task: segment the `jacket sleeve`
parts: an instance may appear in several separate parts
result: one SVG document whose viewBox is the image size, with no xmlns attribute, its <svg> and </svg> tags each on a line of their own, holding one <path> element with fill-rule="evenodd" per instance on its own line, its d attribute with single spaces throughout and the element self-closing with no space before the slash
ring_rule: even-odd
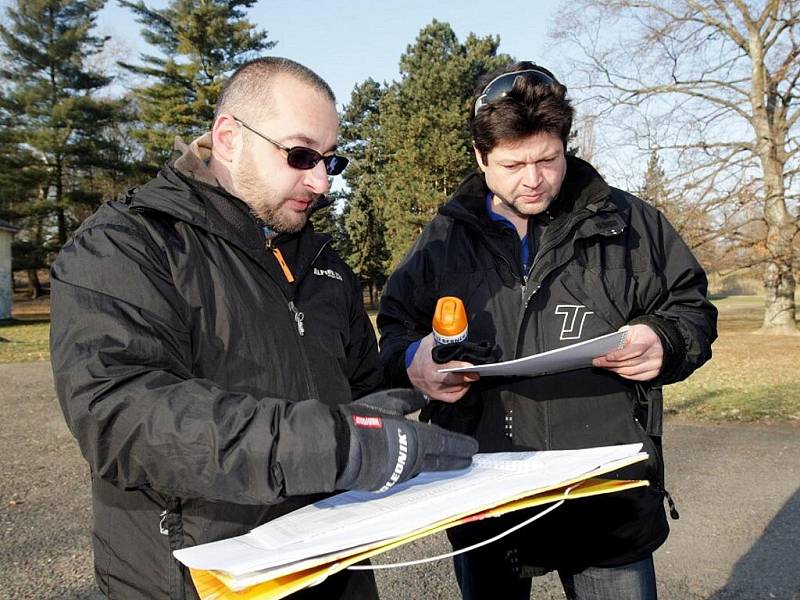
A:
<svg viewBox="0 0 800 600">
<path fill-rule="evenodd" d="M 438 285 L 435 268 L 426 250 L 426 243 L 428 230 L 426 229 L 397 268 L 388 279 L 381 297 L 377 323 L 380 335 L 380 359 L 384 369 L 384 380 L 387 386 L 411 387 L 405 364 L 405 352 L 409 345 L 431 333 L 431 317 L 435 309 Z"/>
<path fill-rule="evenodd" d="M 708 298 L 707 291 L 708 286 L 706 274 L 688 247 L 664 216 L 650 207 L 645 207 L 645 225 L 651 245 L 650 259 L 652 263 L 649 276 L 638 281 L 643 308 L 642 314 L 631 320 L 631 324 L 641 323 L 649 325 L 660 337 L 665 354 L 664 361 L 657 383 L 666 384 L 682 381 L 711 358 L 711 345 L 717 336 L 717 310 Z"/>
<path fill-rule="evenodd" d="M 123 489 L 149 488 L 166 495 L 253 504 L 275 503 L 288 496 L 333 490 L 336 477 L 336 444 L 333 415 L 327 407 L 315 401 L 292 403 L 280 398 L 261 397 L 225 390 L 210 380 L 192 377 L 192 345 L 182 301 L 176 294 L 165 258 L 145 230 L 130 223 L 113 223 L 84 228 L 63 249 L 52 267 L 51 357 L 57 394 L 68 425 L 95 475 Z"/>
</svg>

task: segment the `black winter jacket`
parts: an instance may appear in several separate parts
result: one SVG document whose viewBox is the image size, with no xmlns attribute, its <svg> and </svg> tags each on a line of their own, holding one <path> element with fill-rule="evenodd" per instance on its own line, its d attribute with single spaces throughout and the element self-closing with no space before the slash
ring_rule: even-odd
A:
<svg viewBox="0 0 800 600">
<path fill-rule="evenodd" d="M 521 273 L 518 233 L 489 219 L 484 202 L 489 191 L 481 174 L 469 176 L 423 232 L 386 285 L 378 318 L 381 352 L 387 379 L 393 385 L 409 385 L 403 355 L 411 342 L 429 333 L 436 300 L 445 294 L 460 297 L 467 306 L 470 341 L 497 341 L 504 361 L 551 350 L 618 330 L 623 324 L 648 323 L 659 335 L 665 350 L 665 362 L 658 380 L 643 386 L 603 370 L 590 368 L 531 378 L 483 377 L 463 399 L 455 404 L 433 403 L 432 420 L 443 426 L 476 436 L 482 452 L 564 449 L 642 442 L 651 459 L 615 473 L 613 477 L 650 479 L 651 487 L 569 502 L 549 516 L 522 530 L 513 540 L 527 564 L 543 567 L 578 569 L 588 566 L 612 566 L 640 560 L 666 540 L 668 529 L 663 507 L 663 474 L 660 449 L 660 385 L 682 380 L 711 357 L 711 343 L 716 337 L 716 309 L 706 300 L 706 276 L 687 247 L 660 213 L 633 196 L 608 186 L 589 164 L 569 156 L 566 178 L 559 196 L 549 210 L 549 222 L 539 242 L 529 273 Z M 510 517 L 458 528 L 450 536 L 456 547 L 475 543 L 527 515 Z"/>
<path fill-rule="evenodd" d="M 378 387 L 381 377 L 374 331 L 363 308 L 359 283 L 345 263 L 329 249 L 327 237 L 315 234 L 309 224 L 291 243 L 296 243 L 295 284 L 288 287 L 275 258 L 266 247 L 262 228 L 243 203 L 217 187 L 189 178 L 169 165 L 152 181 L 121 200 L 104 205 L 80 227 L 52 267 L 52 363 L 58 395 L 66 420 L 92 470 L 95 568 L 99 587 L 111 598 L 196 598 L 188 574 L 170 554 L 175 549 L 235 536 L 313 500 L 308 494 L 333 491 L 337 473 L 333 417 L 329 407 L 365 395 Z"/>
</svg>

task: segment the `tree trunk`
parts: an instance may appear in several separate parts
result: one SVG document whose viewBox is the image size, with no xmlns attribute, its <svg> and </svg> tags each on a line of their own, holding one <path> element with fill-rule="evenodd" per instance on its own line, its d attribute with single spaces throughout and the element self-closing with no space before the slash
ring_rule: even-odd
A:
<svg viewBox="0 0 800 600">
<path fill-rule="evenodd" d="M 791 266 L 773 261 L 768 264 L 764 277 L 766 296 L 764 320 L 759 333 L 778 334 L 799 334 L 794 317 L 795 313 L 795 302 L 794 297 L 796 284 L 791 270 Z"/>
<path fill-rule="evenodd" d="M 796 325 L 795 289 L 796 285 L 793 273 L 794 239 L 798 231 L 798 222 L 788 210 L 786 199 L 786 149 L 788 130 L 786 107 L 781 105 L 777 85 L 766 86 L 765 50 L 764 42 L 756 29 L 750 29 L 750 55 L 753 61 L 752 76 L 751 101 L 753 110 L 752 125 L 756 134 L 757 150 L 763 174 L 765 196 L 764 215 L 767 226 L 767 235 L 765 243 L 769 256 L 764 275 L 765 301 L 765 315 L 759 333 L 770 334 L 800 334 Z"/>
<path fill-rule="evenodd" d="M 29 283 L 30 289 L 30 298 L 34 300 L 38 298 L 42 295 L 42 289 L 40 281 L 39 281 L 37 269 L 27 269 L 26 272 Z"/>
<path fill-rule="evenodd" d="M 788 210 L 785 199 L 785 188 L 783 184 L 783 166 L 772 155 L 763 156 L 765 189 L 767 195 L 765 205 L 765 219 L 767 223 L 767 234 L 765 243 L 769 256 L 764 274 L 765 304 L 764 320 L 759 332 L 766 334 L 800 334 L 796 324 L 796 308 L 795 299 L 796 283 L 793 272 L 794 239 L 798 231 L 798 225 Z"/>
</svg>

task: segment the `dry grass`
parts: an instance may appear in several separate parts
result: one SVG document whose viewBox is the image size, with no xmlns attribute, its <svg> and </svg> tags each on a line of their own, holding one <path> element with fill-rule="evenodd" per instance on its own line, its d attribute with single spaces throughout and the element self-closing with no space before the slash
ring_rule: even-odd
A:
<svg viewBox="0 0 800 600">
<path fill-rule="evenodd" d="M 45 320 L 23 320 L 0 321 L 0 363 L 28 362 L 32 361 L 49 360 L 49 319 Z"/>
<path fill-rule="evenodd" d="M 800 424 L 800 336 L 766 336 L 753 333 L 760 327 L 763 311 L 763 299 L 757 296 L 734 296 L 715 301 L 720 310 L 719 339 L 714 343 L 712 360 L 685 381 L 665 388 L 665 405 L 667 413 L 697 419 L 717 421 L 787 422 Z M 49 321 L 39 319 L 48 314 L 46 299 L 32 304 L 16 303 L 14 312 L 15 320 L 0 323 L 0 363 L 49 360 L 48 337 Z M 374 324 L 374 311 L 369 311 Z"/>
<path fill-rule="evenodd" d="M 699 419 L 733 421 L 788 421 L 800 424 L 800 336 L 767 336 L 754 333 L 760 326 L 763 313 L 763 299 L 758 296 L 734 296 L 714 302 L 720 310 L 719 337 L 713 346 L 713 359 L 685 381 L 665 388 L 665 406 L 668 413 Z"/>
</svg>

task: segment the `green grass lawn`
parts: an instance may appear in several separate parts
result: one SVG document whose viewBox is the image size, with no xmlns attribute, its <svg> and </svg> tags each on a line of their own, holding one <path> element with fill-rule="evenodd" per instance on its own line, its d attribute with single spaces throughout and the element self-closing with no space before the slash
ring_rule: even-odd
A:
<svg viewBox="0 0 800 600">
<path fill-rule="evenodd" d="M 754 333 L 760 326 L 763 313 L 763 299 L 758 296 L 731 296 L 714 301 L 720 311 L 718 340 L 714 343 L 712 360 L 685 381 L 665 388 L 665 406 L 667 413 L 703 420 L 764 422 L 779 421 L 800 424 L 800 336 L 765 336 Z M 49 322 L 45 320 L 13 321 L 0 322 L 0 363 L 23 362 L 49 359 L 48 338 Z M 374 310 L 369 315 L 374 319 Z"/>
</svg>

